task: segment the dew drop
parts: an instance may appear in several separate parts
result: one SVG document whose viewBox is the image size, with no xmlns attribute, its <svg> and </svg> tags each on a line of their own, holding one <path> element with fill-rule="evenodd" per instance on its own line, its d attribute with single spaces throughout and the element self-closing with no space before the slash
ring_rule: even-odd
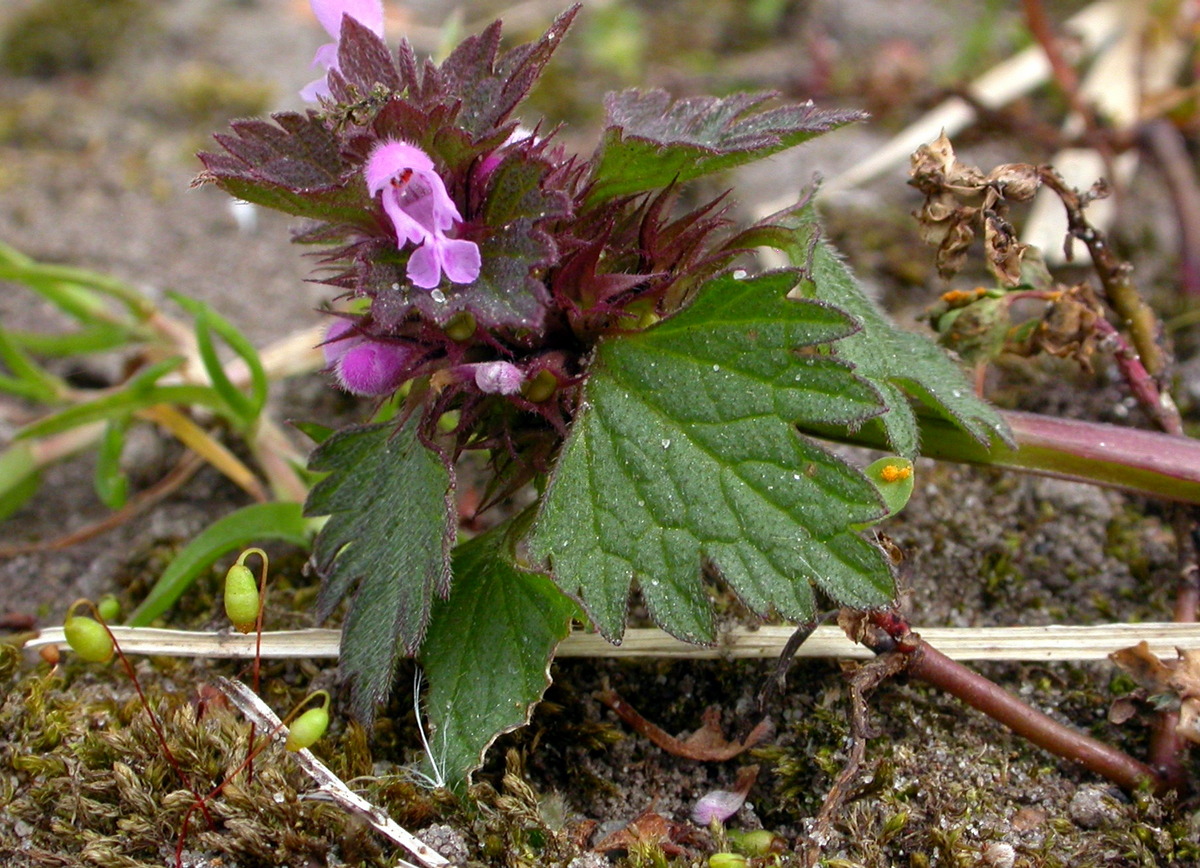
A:
<svg viewBox="0 0 1200 868">
<path fill-rule="evenodd" d="M 715 372 L 719 372 L 720 371 L 720 367 L 717 363 L 712 366 L 712 370 Z"/>
<path fill-rule="evenodd" d="M 444 304 L 447 299 L 445 293 L 439 289 L 433 289 L 430 294 L 432 299 L 439 304 Z"/>
<path fill-rule="evenodd" d="M 399 291 L 401 287 L 399 283 L 395 282 L 391 284 L 391 288 L 396 291 Z"/>
<path fill-rule="evenodd" d="M 665 438 L 660 441 L 663 449 L 667 449 L 671 446 L 671 441 L 669 438 Z"/>
</svg>

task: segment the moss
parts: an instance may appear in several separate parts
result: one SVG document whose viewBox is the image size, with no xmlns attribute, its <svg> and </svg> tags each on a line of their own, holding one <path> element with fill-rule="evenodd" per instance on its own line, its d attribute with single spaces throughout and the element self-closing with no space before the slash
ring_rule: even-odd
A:
<svg viewBox="0 0 1200 868">
<path fill-rule="evenodd" d="M 245 755 L 250 727 L 235 711 L 210 702 L 202 718 L 184 697 L 152 683 L 147 697 L 161 719 L 167 745 L 180 770 L 175 769 L 158 741 L 148 713 L 114 669 L 87 669 L 70 664 L 62 674 L 41 671 L 26 675 L 10 690 L 0 710 L 0 730 L 6 737 L 0 748 L 0 773 L 4 810 L 0 811 L 0 842 L 17 842 L 31 853 L 80 853 L 83 865 L 162 866 L 162 853 L 174 851 L 190 812 L 190 830 L 184 841 L 185 850 L 220 855 L 243 866 L 293 865 L 325 860 L 332 846 L 354 838 L 353 825 L 343 812 L 299 796 L 312 785 L 284 753 L 271 746 L 257 759 L 252 782 L 242 773 L 209 803 L 212 827 L 192 807 L 196 799 L 188 788 L 206 794 L 239 765 Z M 359 769 L 364 767 L 361 732 L 349 727 L 328 753 Z M 358 846 L 359 865 L 387 865 L 379 850 Z"/>
<path fill-rule="evenodd" d="M 67 73 L 93 73 L 103 68 L 117 55 L 131 34 L 148 19 L 151 7 L 145 0 L 41 0 L 10 23 L 0 40 L 0 68 L 12 75 L 46 78 Z"/>
</svg>

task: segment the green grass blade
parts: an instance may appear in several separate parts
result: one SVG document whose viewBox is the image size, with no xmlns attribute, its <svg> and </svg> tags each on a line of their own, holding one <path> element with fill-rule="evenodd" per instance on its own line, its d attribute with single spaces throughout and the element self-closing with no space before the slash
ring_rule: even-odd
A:
<svg viewBox="0 0 1200 868">
<path fill-rule="evenodd" d="M 128 623 L 133 626 L 146 626 L 166 611 L 217 558 L 235 549 L 266 540 L 280 540 L 304 547 L 309 545 L 311 521 L 303 517 L 301 504 L 293 503 L 266 503 L 247 506 L 217 520 L 183 549 L 162 574 L 145 599 L 132 614 Z"/>
</svg>

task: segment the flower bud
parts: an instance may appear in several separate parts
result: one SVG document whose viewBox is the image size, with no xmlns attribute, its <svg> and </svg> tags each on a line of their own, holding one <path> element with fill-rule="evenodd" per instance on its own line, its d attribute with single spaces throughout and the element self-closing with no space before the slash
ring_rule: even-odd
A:
<svg viewBox="0 0 1200 868">
<path fill-rule="evenodd" d="M 476 318 L 468 311 L 462 311 L 450 318 L 444 327 L 445 334 L 456 342 L 463 343 L 474 336 L 477 326 Z"/>
<path fill-rule="evenodd" d="M 532 403 L 540 403 L 549 399 L 558 388 L 559 384 L 557 377 L 548 369 L 543 369 L 531 379 L 525 383 L 521 390 L 524 397 Z"/>
<path fill-rule="evenodd" d="M 111 636 L 102 624 L 92 618 L 84 616 L 70 616 L 64 623 L 63 630 L 67 643 L 82 660 L 100 663 L 108 662 L 114 654 L 114 644 Z"/>
<path fill-rule="evenodd" d="M 256 626 L 260 604 L 258 584 L 251 570 L 242 564 L 236 562 L 226 573 L 224 591 L 224 604 L 226 613 L 233 625 L 243 633 L 252 632 Z"/>
</svg>

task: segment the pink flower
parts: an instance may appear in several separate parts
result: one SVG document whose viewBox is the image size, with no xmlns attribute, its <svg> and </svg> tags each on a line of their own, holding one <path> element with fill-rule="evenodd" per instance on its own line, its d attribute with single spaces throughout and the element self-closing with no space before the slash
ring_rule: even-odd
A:
<svg viewBox="0 0 1200 868">
<path fill-rule="evenodd" d="M 407 378 L 413 349 L 406 344 L 375 341 L 353 333 L 354 325 L 349 320 L 338 319 L 329 327 L 323 347 L 327 363 L 332 368 L 340 387 L 354 394 L 373 397 L 386 395 L 396 390 Z"/>
<path fill-rule="evenodd" d="M 330 69 L 338 69 L 337 54 L 343 16 L 349 16 L 382 38 L 384 34 L 384 14 L 381 0 L 310 0 L 317 19 L 335 41 L 319 46 L 311 66 L 322 67 L 327 71 L 322 76 L 305 86 L 300 92 L 301 98 L 312 103 L 331 96 L 326 77 Z"/>
<path fill-rule="evenodd" d="M 402 248 L 409 243 L 418 245 L 407 264 L 407 276 L 415 286 L 426 289 L 437 287 L 444 274 L 453 283 L 471 283 L 479 276 L 481 263 L 478 246 L 470 241 L 450 238 L 446 235 L 462 218 L 429 157 L 415 145 L 395 140 L 384 140 L 374 147 L 365 165 L 365 175 L 370 195 L 381 194 L 383 208 L 395 228 L 398 246 Z"/>
</svg>

